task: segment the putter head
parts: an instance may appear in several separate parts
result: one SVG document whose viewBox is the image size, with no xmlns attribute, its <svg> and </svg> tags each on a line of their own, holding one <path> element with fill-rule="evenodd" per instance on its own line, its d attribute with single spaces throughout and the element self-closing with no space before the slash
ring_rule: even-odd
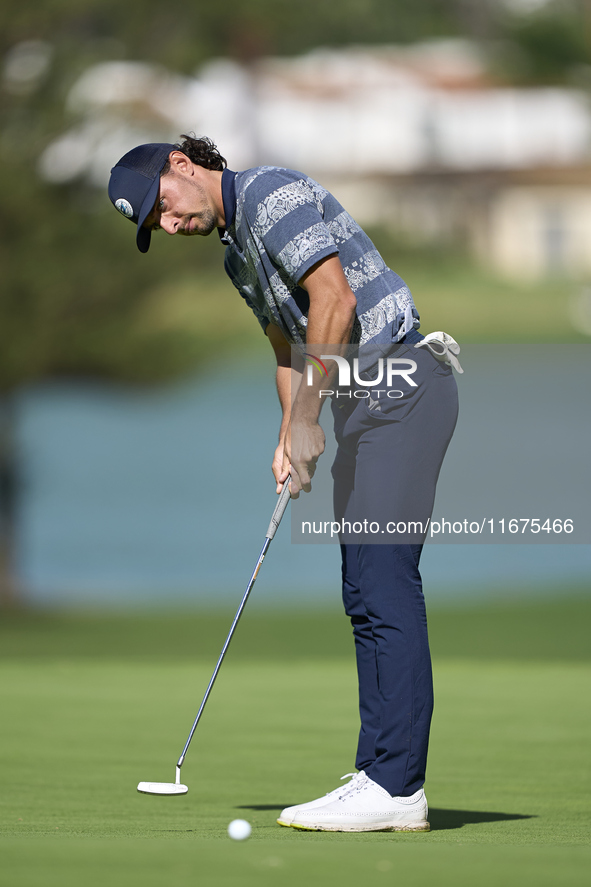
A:
<svg viewBox="0 0 591 887">
<path fill-rule="evenodd" d="M 141 782 L 137 786 L 137 792 L 156 795 L 180 795 L 188 792 L 188 788 L 186 785 L 178 783 Z"/>
</svg>

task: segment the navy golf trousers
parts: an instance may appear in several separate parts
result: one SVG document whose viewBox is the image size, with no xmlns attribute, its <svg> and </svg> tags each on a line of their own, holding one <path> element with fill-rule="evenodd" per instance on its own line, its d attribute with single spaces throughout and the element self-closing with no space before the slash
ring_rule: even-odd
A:
<svg viewBox="0 0 591 887">
<path fill-rule="evenodd" d="M 355 764 L 393 796 L 410 796 L 424 784 L 433 698 L 432 678 L 426 614 L 419 565 L 423 540 L 391 544 L 386 533 L 387 544 L 341 544 L 343 601 L 353 627 L 358 672 L 361 727 Z M 336 519 L 359 518 L 425 521 L 431 515 L 440 467 L 455 426 L 458 411 L 457 390 L 451 368 L 441 363 L 425 349 L 413 349 L 412 344 L 423 337 L 416 333 L 395 351 L 397 357 L 412 358 L 418 365 L 413 377 L 417 386 L 409 390 L 396 381 L 404 396 L 391 399 L 382 391 L 379 410 L 367 399 L 332 403 L 338 449 L 333 469 Z"/>
</svg>

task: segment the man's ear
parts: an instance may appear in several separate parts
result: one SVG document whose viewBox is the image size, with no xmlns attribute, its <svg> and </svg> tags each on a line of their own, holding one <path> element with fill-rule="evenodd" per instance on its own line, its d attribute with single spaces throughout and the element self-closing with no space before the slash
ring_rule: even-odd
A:
<svg viewBox="0 0 591 887">
<path fill-rule="evenodd" d="M 170 166 L 172 172 L 187 175 L 193 175 L 193 165 L 189 158 L 182 152 L 178 150 L 170 152 L 169 159 Z"/>
</svg>

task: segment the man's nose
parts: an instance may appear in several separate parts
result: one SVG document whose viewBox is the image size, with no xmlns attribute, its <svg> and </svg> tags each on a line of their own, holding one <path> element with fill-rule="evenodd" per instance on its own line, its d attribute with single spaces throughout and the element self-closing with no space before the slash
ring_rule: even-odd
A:
<svg viewBox="0 0 591 887">
<path fill-rule="evenodd" d="M 173 218 L 165 216 L 162 216 L 159 223 L 161 228 L 168 234 L 172 235 L 176 234 L 180 224 L 180 220 L 177 218 Z"/>
</svg>

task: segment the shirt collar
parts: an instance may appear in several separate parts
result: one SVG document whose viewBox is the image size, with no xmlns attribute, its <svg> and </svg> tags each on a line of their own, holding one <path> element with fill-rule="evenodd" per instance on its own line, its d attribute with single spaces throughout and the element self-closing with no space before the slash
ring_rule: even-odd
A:
<svg viewBox="0 0 591 887">
<path fill-rule="evenodd" d="M 227 230 L 232 226 L 236 211 L 236 194 L 235 181 L 236 173 L 227 168 L 223 170 L 221 183 L 223 207 L 224 211 L 225 226 L 218 229 L 220 239 L 224 242 L 224 238 Z"/>
</svg>

